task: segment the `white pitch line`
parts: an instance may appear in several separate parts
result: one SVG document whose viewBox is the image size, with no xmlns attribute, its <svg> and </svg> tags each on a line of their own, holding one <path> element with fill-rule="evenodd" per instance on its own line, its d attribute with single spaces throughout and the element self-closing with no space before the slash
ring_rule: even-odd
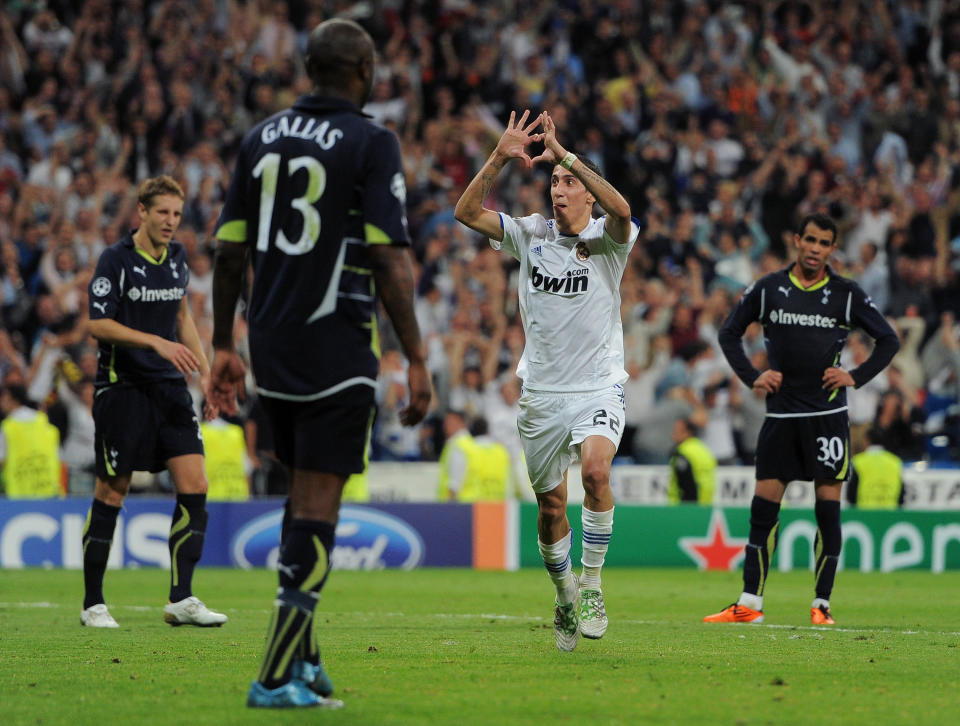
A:
<svg viewBox="0 0 960 726">
<path fill-rule="evenodd" d="M 888 628 L 856 628 L 829 626 L 819 626 L 807 625 L 734 623 L 735 628 L 760 629 L 766 628 L 792 630 L 806 630 L 820 632 L 836 632 L 864 634 L 889 634 L 912 635 L 945 635 L 956 636 L 960 635 L 960 631 L 901 630 Z M 648 625 L 675 625 L 675 622 L 624 619 L 617 621 L 631 624 Z M 718 624 L 710 624 L 714 626 Z"/>
<path fill-rule="evenodd" d="M 420 618 L 485 620 L 494 619 L 504 621 L 530 621 L 541 622 L 552 620 L 538 615 L 516 615 L 496 613 L 424 613 L 384 612 L 350 612 L 322 611 L 327 616 L 358 616 L 374 618 Z M 770 629 L 863 634 L 922 635 L 960 636 L 960 631 L 901 630 L 889 628 L 859 628 L 826 626 L 775 624 L 747 624 L 733 624 L 735 628 L 729 631 L 742 633 L 741 629 Z M 66 607 L 61 604 L 43 601 L 37 602 L 0 602 L 0 608 L 35 608 L 56 609 Z M 676 621 L 630 619 L 617 618 L 614 622 L 631 625 L 643 625 L 652 626 L 677 625 Z M 134 605 L 110 606 L 116 610 L 147 612 L 160 609 L 161 605 L 152 606 Z M 272 611 L 263 609 L 245 611 L 267 614 Z M 236 608 L 220 608 L 235 613 L 244 611 Z"/>
</svg>

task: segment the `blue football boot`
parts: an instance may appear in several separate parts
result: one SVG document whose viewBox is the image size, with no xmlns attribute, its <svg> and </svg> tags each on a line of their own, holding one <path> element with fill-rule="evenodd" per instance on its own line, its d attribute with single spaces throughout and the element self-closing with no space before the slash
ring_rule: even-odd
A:
<svg viewBox="0 0 960 726">
<path fill-rule="evenodd" d="M 253 708 L 287 708 L 310 707 L 339 708 L 343 706 L 343 702 L 336 699 L 329 699 L 321 697 L 308 688 L 303 682 L 297 679 L 292 680 L 273 689 L 268 689 L 256 680 L 252 683 L 248 695 L 247 706 Z"/>
<path fill-rule="evenodd" d="M 293 663 L 292 670 L 293 678 L 302 682 L 306 685 L 315 693 L 327 698 L 333 693 L 334 685 L 325 670 L 322 663 L 315 665 L 305 661 L 300 660 Z"/>
</svg>

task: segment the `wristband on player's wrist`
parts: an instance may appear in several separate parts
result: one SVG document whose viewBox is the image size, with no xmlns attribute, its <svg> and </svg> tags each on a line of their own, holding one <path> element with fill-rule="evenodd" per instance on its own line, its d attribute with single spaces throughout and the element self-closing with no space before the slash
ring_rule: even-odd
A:
<svg viewBox="0 0 960 726">
<path fill-rule="evenodd" d="M 560 166 L 570 171 L 574 163 L 578 157 L 574 154 L 572 152 L 568 152 L 563 158 L 560 162 Z"/>
</svg>

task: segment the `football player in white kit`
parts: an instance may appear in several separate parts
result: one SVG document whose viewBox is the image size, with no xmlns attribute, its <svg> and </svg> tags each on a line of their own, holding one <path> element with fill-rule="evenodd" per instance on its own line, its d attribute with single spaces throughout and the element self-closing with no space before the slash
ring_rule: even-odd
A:
<svg viewBox="0 0 960 726">
<path fill-rule="evenodd" d="M 581 633 L 587 638 L 601 638 L 607 627 L 600 574 L 612 531 L 614 503 L 609 483 L 611 464 L 621 438 L 625 416 L 622 384 L 628 379 L 624 363 L 619 286 L 629 253 L 639 233 L 625 198 L 604 179 L 593 164 L 570 153 L 557 141 L 555 123 L 545 111 L 528 123 L 529 110 L 517 120 L 514 111 L 497 146 L 457 203 L 455 215 L 460 222 L 490 238 L 493 248 L 507 252 L 520 261 L 519 304 L 526 343 L 516 374 L 524 381 L 518 422 L 529 475 L 539 506 L 538 529 L 540 551 L 556 590 L 554 629 L 557 648 L 573 651 Z M 538 161 L 552 164 L 551 191 L 554 220 L 536 214 L 515 219 L 482 206 L 499 172 L 513 158 L 529 168 Z M 570 553 L 572 534 L 566 512 L 568 467 L 579 453 L 584 491 L 582 523 L 583 551 L 581 577 L 572 572 Z M 546 149 L 532 159 L 525 148 L 541 140 Z M 595 202 L 607 213 L 596 220 L 591 216 Z"/>
</svg>

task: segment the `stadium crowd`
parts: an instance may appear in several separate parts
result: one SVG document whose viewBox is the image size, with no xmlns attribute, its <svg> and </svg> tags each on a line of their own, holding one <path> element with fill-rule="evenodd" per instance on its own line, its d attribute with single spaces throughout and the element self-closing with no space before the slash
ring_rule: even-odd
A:
<svg viewBox="0 0 960 726">
<path fill-rule="evenodd" d="M 97 350 L 87 332 L 87 289 L 98 254 L 136 223 L 136 185 L 146 177 L 169 173 L 188 195 L 177 239 L 188 249 L 192 310 L 202 339 L 210 342 L 213 233 L 240 138 L 250 127 L 310 90 L 301 61 L 307 30 L 333 14 L 356 18 L 376 40 L 381 62 L 366 112 L 400 137 L 406 174 L 408 218 L 418 281 L 417 310 L 437 394 L 433 414 L 414 430 L 398 423 L 405 393 L 404 361 L 390 327 L 383 324 L 381 380 L 371 459 L 401 461 L 437 460 L 443 447 L 446 411 L 485 420 L 489 434 L 518 456 L 516 364 L 524 346 L 516 293 L 517 265 L 453 219 L 454 204 L 495 144 L 510 109 L 548 110 L 577 154 L 591 158 L 629 201 L 642 230 L 620 289 L 628 371 L 626 431 L 617 462 L 668 463 L 673 421 L 690 419 L 720 463 L 750 463 L 765 407 L 730 371 L 717 345 L 717 330 L 739 296 L 757 276 L 787 266 L 796 222 L 806 212 L 827 212 L 842 230 L 835 270 L 858 280 L 901 335 L 903 347 L 888 370 L 849 397 L 854 452 L 864 448 L 867 429 L 880 429 L 883 446 L 905 460 L 957 462 L 960 355 L 960 0 L 823 0 L 763 2 L 533 0 L 529 3 L 396 0 L 356 3 L 339 0 L 6 1 L 0 11 L 0 374 L 4 387 L 21 386 L 59 429 L 72 493 L 89 492 L 93 460 L 91 402 Z M 549 213 L 549 168 L 507 168 L 488 203 L 507 214 Z M 277 492 L 269 433 L 252 395 L 241 414 L 256 493 Z M 758 327 L 746 336 L 753 364 L 764 368 L 762 331 Z M 866 339 L 854 334 L 845 353 L 854 363 L 869 354 Z"/>
</svg>

